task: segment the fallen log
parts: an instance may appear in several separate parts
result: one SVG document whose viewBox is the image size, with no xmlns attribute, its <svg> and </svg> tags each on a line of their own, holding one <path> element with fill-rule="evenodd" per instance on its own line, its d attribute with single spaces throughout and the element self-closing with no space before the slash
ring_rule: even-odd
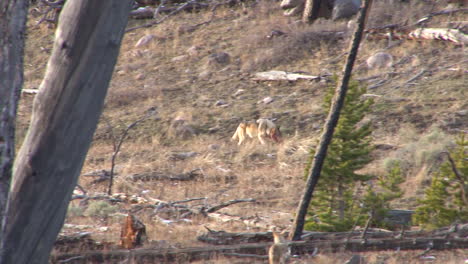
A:
<svg viewBox="0 0 468 264">
<path fill-rule="evenodd" d="M 257 243 L 253 244 L 230 245 L 218 246 L 186 248 L 150 249 L 120 250 L 94 251 L 82 252 L 78 254 L 64 254 L 56 253 L 51 256 L 51 263 L 59 263 L 63 260 L 77 258 L 84 263 L 115 263 L 119 261 L 125 260 L 138 263 L 143 261 L 148 262 L 167 263 L 178 262 L 182 262 L 186 263 L 198 260 L 203 260 L 215 258 L 223 255 L 226 257 L 234 257 L 238 254 L 253 254 L 262 256 L 266 256 L 271 243 Z M 367 240 L 359 239 L 335 241 L 301 241 L 289 242 L 288 245 L 294 248 L 295 254 L 304 255 L 319 251 L 320 253 L 349 251 L 354 252 L 394 250 L 426 250 L 430 248 L 433 250 L 468 249 L 468 239 L 464 238 L 460 238 L 442 239 L 443 238 L 431 239 L 420 238 L 418 239 L 369 239 Z"/>
<path fill-rule="evenodd" d="M 448 227 L 446 227 L 431 231 L 407 231 L 403 235 L 401 231 L 391 231 L 369 228 L 366 233 L 366 239 L 380 239 L 384 240 L 401 239 L 418 239 L 422 238 L 427 239 L 441 239 L 448 238 L 461 239 L 465 238 L 468 244 L 468 223 L 466 224 L 455 225 Z M 209 232 L 199 236 L 197 239 L 202 242 L 217 245 L 227 245 L 247 243 L 256 243 L 268 241 L 272 241 L 272 232 L 241 233 L 232 233 L 221 231 L 208 230 Z M 354 240 L 361 238 L 363 231 L 351 231 L 349 232 L 304 232 L 302 236 L 302 240 L 308 241 L 329 241 Z"/>
</svg>

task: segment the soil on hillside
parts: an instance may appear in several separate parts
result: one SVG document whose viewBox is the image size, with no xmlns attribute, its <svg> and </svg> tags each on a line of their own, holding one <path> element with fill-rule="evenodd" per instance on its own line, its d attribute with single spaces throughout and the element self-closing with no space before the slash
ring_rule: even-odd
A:
<svg viewBox="0 0 468 264">
<path fill-rule="evenodd" d="M 203 10 L 178 14 L 156 26 L 131 31 L 125 35 L 106 102 L 105 109 L 83 169 L 79 184 L 91 195 L 107 191 L 108 181 L 96 181 L 98 172 L 110 169 L 113 143 L 126 127 L 151 111 L 156 113 L 132 129 L 117 157 L 116 176 L 113 192 L 127 195 L 123 202 L 112 202 L 111 214 L 102 215 L 102 210 L 93 215 L 86 211 L 91 203 L 72 202 L 65 232 L 92 231 L 97 240 L 117 242 L 123 214 L 133 211 L 146 225 L 150 241 L 178 247 L 200 245 L 195 236 L 205 231 L 204 226 L 214 230 L 243 231 L 264 231 L 275 227 L 289 229 L 304 185 L 304 170 L 310 149 L 315 145 L 325 119 L 325 113 L 322 106 L 325 91 L 333 82 L 333 75 L 340 75 L 350 37 L 345 21 L 336 22 L 321 20 L 313 25 L 303 25 L 294 18 L 284 17 L 277 2 L 248 2 L 232 7 L 220 7 L 214 12 Z M 375 160 L 365 171 L 378 174 L 384 171 L 383 161 L 387 158 L 401 158 L 411 150 L 412 155 L 425 148 L 419 139 L 437 130 L 438 138 L 450 138 L 458 133 L 468 131 L 468 107 L 466 83 L 466 47 L 445 41 L 415 40 L 363 39 L 353 77 L 368 88 L 368 97 L 374 98 L 375 104 L 367 119 L 373 126 L 373 142 L 378 146 L 373 154 Z M 53 41 L 53 30 L 45 27 L 36 27 L 29 21 L 25 64 L 25 88 L 39 88 Z M 240 147 L 230 139 L 239 122 L 262 118 L 272 118 L 281 128 L 283 143 L 261 145 L 253 139 Z M 389 7 L 378 1 L 370 15 L 369 26 L 373 27 L 408 20 L 410 24 L 444 4 L 411 3 L 408 12 L 388 12 L 403 8 L 400 3 Z M 200 198 L 183 204 L 191 208 L 211 207 L 230 200 L 252 198 L 256 201 L 231 205 L 208 217 L 183 218 L 179 216 L 164 218 L 152 207 L 140 206 L 191 199 Z M 321 76 L 315 80 L 283 81 L 258 81 L 253 78 L 256 72 L 277 70 Z M 430 180 L 430 169 L 416 180 L 417 173 L 431 160 L 422 160 L 422 165 L 412 160 L 406 171 L 407 189 L 421 189 Z M 24 138 L 31 112 L 34 95 L 23 94 L 18 116 L 18 141 Z M 393 67 L 368 70 L 365 62 L 371 55 L 382 51 L 393 55 Z M 455 14 L 450 17 L 444 16 L 433 17 L 430 26 L 446 26 L 449 21 L 463 20 L 463 16 Z M 394 205 L 401 209 L 413 209 L 419 193 L 413 193 Z M 137 42 L 144 36 L 151 36 L 149 43 L 136 47 Z M 129 27 L 145 24 L 147 20 L 130 20 Z M 184 180 L 174 177 L 191 173 L 195 175 Z M 282 31 L 282 35 L 270 37 L 273 31 Z"/>
</svg>

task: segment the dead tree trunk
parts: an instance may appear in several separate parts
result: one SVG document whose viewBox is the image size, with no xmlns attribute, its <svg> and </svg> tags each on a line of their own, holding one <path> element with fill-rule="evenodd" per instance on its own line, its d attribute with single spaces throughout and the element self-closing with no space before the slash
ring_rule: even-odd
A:
<svg viewBox="0 0 468 264">
<path fill-rule="evenodd" d="M 356 59 L 359 46 L 362 36 L 368 12 L 371 6 L 372 0 L 364 0 L 358 20 L 358 26 L 353 36 L 350 49 L 343 72 L 343 76 L 338 83 L 328 116 L 325 123 L 324 130 L 321 136 L 316 152 L 314 156 L 303 196 L 298 207 L 296 216 L 290 238 L 292 240 L 300 240 L 304 226 L 305 218 L 315 187 L 320 177 L 321 171 L 327 152 L 328 146 L 330 143 L 342 109 L 347 91 L 350 78 L 355 59 Z"/>
<path fill-rule="evenodd" d="M 302 20 L 305 23 L 311 23 L 315 21 L 318 17 L 319 12 L 321 4 L 322 4 L 322 0 L 306 0 L 305 3 Z"/>
<path fill-rule="evenodd" d="M 1 232 L 2 221 L 6 207 L 7 198 L 9 191 L 13 163 L 15 152 L 15 120 L 20 90 L 23 84 L 23 65 L 24 43 L 24 37 L 29 0 L 19 0 L 17 1 L 1 1 L 0 4 L 0 237 L 2 237 Z"/>
<path fill-rule="evenodd" d="M 52 54 L 48 64 L 46 73 L 34 102 L 31 126 L 15 161 L 11 191 L 8 200 L 4 229 L 2 254 L 0 263 L 47 263 L 52 246 L 63 223 L 70 197 L 75 186 L 100 115 L 110 79 L 116 62 L 130 7 L 131 0 L 96 1 L 77 0 L 67 1 L 61 13 Z"/>
</svg>

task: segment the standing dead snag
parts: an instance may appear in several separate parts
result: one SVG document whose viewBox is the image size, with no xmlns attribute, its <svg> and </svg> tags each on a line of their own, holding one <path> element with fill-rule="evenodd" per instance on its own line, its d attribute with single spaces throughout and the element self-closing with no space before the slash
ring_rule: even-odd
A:
<svg viewBox="0 0 468 264">
<path fill-rule="evenodd" d="M 144 243 L 142 242 L 147 240 L 146 232 L 146 228 L 144 224 L 133 215 L 129 214 L 126 218 L 121 230 L 120 244 L 123 248 L 128 249 L 132 249 Z"/>
<path fill-rule="evenodd" d="M 47 66 L 46 73 L 34 102 L 30 128 L 14 164 L 11 191 L 8 198 L 1 249 L 0 263 L 30 264 L 47 263 L 51 249 L 63 224 L 71 195 L 76 184 L 102 110 L 106 93 L 118 55 L 131 4 L 131 0 L 94 1 L 75 0 L 67 1 L 61 14 L 55 38 L 53 51 Z"/>
<path fill-rule="evenodd" d="M 24 37 L 29 0 L 18 0 L 16 1 L 1 1 L 0 4 L 0 237 L 2 237 L 1 227 L 6 208 L 7 198 L 9 192 L 12 173 L 13 162 L 15 154 L 15 124 L 17 108 L 20 92 L 23 82 L 23 73 Z"/>
</svg>

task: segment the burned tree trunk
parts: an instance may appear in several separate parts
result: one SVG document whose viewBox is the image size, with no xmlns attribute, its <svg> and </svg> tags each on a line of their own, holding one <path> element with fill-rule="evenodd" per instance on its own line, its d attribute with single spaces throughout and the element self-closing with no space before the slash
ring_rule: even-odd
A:
<svg viewBox="0 0 468 264">
<path fill-rule="evenodd" d="M 319 179 L 324 161 L 327 153 L 328 147 L 331 141 L 334 131 L 339 119 L 341 109 L 343 107 L 353 66 L 355 61 L 367 18 L 367 15 L 373 0 L 365 0 L 358 19 L 358 26 L 353 36 L 349 53 L 343 71 L 343 76 L 340 80 L 337 86 L 334 97 L 332 101 L 329 113 L 324 126 L 324 130 L 321 136 L 316 152 L 314 156 L 303 196 L 298 207 L 296 216 L 290 237 L 291 240 L 300 240 L 304 226 L 306 214 L 316 185 Z"/>
<path fill-rule="evenodd" d="M 71 194 L 75 186 L 101 112 L 108 85 L 116 62 L 130 7 L 131 0 L 96 1 L 76 0 L 67 1 L 60 17 L 52 55 L 47 66 L 46 74 L 34 102 L 31 125 L 23 145 L 14 164 L 11 192 L 8 198 L 7 209 L 5 219 L 1 263 L 47 263 L 52 246 L 63 223 Z"/>
<path fill-rule="evenodd" d="M 15 120 L 20 90 L 23 84 L 23 68 L 24 38 L 25 34 L 27 12 L 29 0 L 21 0 L 17 1 L 4 1 L 0 2 L 0 237 L 2 237 L 1 232 L 2 221 L 6 207 L 7 197 L 9 192 L 13 163 L 15 152 Z"/>
</svg>

